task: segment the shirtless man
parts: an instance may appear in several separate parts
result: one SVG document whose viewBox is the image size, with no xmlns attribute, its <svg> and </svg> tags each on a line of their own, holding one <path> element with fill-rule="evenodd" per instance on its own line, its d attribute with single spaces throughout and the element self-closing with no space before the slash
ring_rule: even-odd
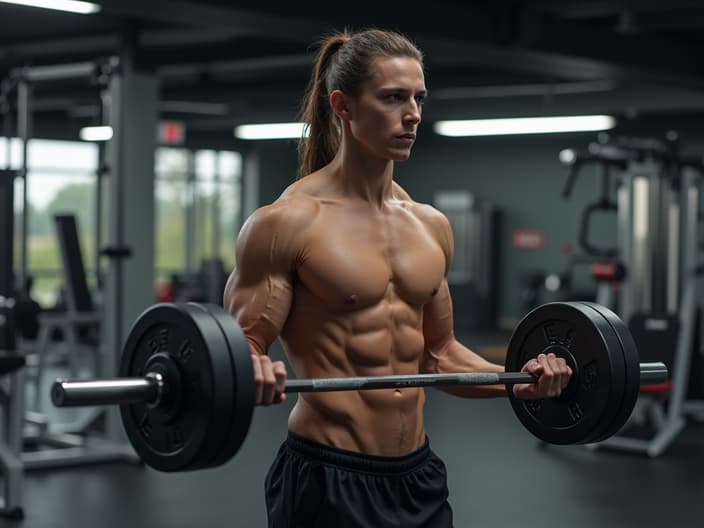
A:
<svg viewBox="0 0 704 528">
<path fill-rule="evenodd" d="M 251 349 L 259 405 L 282 402 L 286 371 L 284 362 L 272 362 L 266 354 L 271 343 L 279 337 L 296 377 L 306 378 L 484 371 L 501 372 L 504 368 L 487 361 L 455 340 L 447 276 L 453 254 L 453 238 L 448 220 L 433 207 L 415 202 L 393 179 L 394 162 L 409 159 L 426 93 L 421 52 L 405 37 L 392 32 L 371 30 L 331 35 L 322 41 L 301 114 L 311 133 L 300 144 L 300 177 L 272 204 L 258 209 L 244 224 L 236 245 L 237 265 L 228 282 L 223 302 L 243 329 Z M 434 528 L 452 526 L 444 463 L 430 450 L 423 423 L 424 390 L 420 388 L 300 394 L 288 420 L 289 434 L 266 478 L 266 500 L 270 527 L 425 526 Z M 551 354 L 529 362 L 522 370 L 541 377 L 537 384 L 514 385 L 513 392 L 519 398 L 557 397 L 572 373 L 563 360 Z M 461 397 L 506 396 L 506 386 L 447 387 L 445 391 Z"/>
</svg>

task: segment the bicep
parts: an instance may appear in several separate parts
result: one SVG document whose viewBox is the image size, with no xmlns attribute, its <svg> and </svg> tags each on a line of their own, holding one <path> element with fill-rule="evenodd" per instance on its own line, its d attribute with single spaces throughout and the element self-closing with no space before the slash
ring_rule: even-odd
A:
<svg viewBox="0 0 704 528">
<path fill-rule="evenodd" d="M 280 333 L 287 319 L 291 304 L 292 296 L 292 287 L 290 281 L 286 277 L 271 275 L 266 275 L 254 283 L 244 283 L 236 270 L 231 276 L 225 293 L 226 307 L 237 321 L 246 337 L 252 351 L 261 354 L 266 354 L 269 347 Z"/>
<path fill-rule="evenodd" d="M 426 348 L 435 349 L 443 346 L 443 343 L 453 338 L 453 315 L 451 298 L 447 280 L 443 279 L 437 293 L 429 303 L 424 306 L 423 317 L 423 332 Z"/>
<path fill-rule="evenodd" d="M 485 371 L 499 371 L 503 369 L 487 361 L 482 357 L 456 340 L 453 328 L 453 321 L 452 302 L 448 284 L 445 279 L 438 292 L 431 302 L 425 306 L 423 317 L 423 331 L 425 343 L 424 352 L 420 367 L 422 372 L 431 373 L 447 373 Z"/>
<path fill-rule="evenodd" d="M 428 223 L 432 228 L 433 233 L 445 256 L 445 272 L 441 283 L 436 294 L 429 303 L 424 306 L 423 319 L 423 332 L 425 344 L 426 355 L 435 353 L 446 347 L 454 340 L 453 321 L 453 313 L 451 296 L 447 278 L 454 254 L 454 243 L 450 224 L 446 217 L 438 211 L 432 210 Z"/>
<path fill-rule="evenodd" d="M 287 254 L 280 247 L 277 241 L 276 232 L 271 232 L 266 226 L 253 223 L 245 225 L 239 236 L 236 247 L 236 265 L 227 282 L 224 295 L 224 306 L 238 322 L 246 337 L 252 351 L 261 354 L 266 354 L 268 348 L 280 333 L 286 321 L 292 302 L 292 272 Z"/>
<path fill-rule="evenodd" d="M 447 280 L 444 278 L 437 293 L 429 303 L 424 306 L 423 313 L 423 319 L 424 355 L 421 367 L 422 371 L 433 372 L 439 371 L 438 360 L 444 354 L 454 339 L 452 304 Z"/>
</svg>

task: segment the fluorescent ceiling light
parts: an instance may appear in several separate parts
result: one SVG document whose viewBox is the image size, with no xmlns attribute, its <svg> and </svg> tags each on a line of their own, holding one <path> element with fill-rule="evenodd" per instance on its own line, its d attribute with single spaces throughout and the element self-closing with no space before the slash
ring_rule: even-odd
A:
<svg viewBox="0 0 704 528">
<path fill-rule="evenodd" d="M 278 123 L 242 125 L 235 127 L 234 132 L 235 137 L 242 139 L 252 140 L 275 139 L 286 139 L 308 137 L 308 129 L 305 123 L 294 122 L 296 123 Z"/>
<path fill-rule="evenodd" d="M 612 116 L 602 115 L 591 115 L 587 116 L 569 116 L 495 119 L 467 120 L 439 121 L 435 123 L 433 129 L 437 134 L 456 137 L 465 136 L 478 136 L 551 133 L 574 132 L 606 130 L 614 127 L 616 123 Z"/>
<path fill-rule="evenodd" d="M 82 140 L 87 141 L 107 141 L 111 139 L 113 135 L 113 130 L 111 126 L 90 126 L 81 128 L 79 135 Z"/>
<path fill-rule="evenodd" d="M 82 14 L 90 14 L 98 12 L 101 10 L 101 6 L 97 4 L 89 2 L 74 0 L 0 0 L 0 2 L 25 6 L 43 8 Z"/>
</svg>

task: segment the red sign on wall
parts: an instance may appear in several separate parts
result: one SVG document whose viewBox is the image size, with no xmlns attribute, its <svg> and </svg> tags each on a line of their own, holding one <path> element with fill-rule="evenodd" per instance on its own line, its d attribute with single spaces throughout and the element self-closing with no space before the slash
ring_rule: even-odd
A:
<svg viewBox="0 0 704 528">
<path fill-rule="evenodd" d="M 526 229 L 515 229 L 512 234 L 512 246 L 517 249 L 532 250 L 542 249 L 545 245 L 545 235 L 543 231 Z"/>
<path fill-rule="evenodd" d="M 185 126 L 183 122 L 170 120 L 168 121 L 160 121 L 158 125 L 158 130 L 157 139 L 160 145 L 182 145 L 185 140 Z"/>
</svg>

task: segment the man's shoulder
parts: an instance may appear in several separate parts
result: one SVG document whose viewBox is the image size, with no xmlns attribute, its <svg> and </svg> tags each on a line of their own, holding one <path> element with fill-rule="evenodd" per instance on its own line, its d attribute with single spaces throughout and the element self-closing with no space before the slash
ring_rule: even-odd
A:
<svg viewBox="0 0 704 528">
<path fill-rule="evenodd" d="M 395 200 L 417 217 L 422 222 L 431 228 L 443 231 L 449 227 L 449 222 L 446 216 L 439 210 L 430 204 L 422 202 L 415 201 L 406 190 L 401 187 L 398 183 L 394 181 L 392 190 Z"/>
<path fill-rule="evenodd" d="M 265 230 L 274 229 L 277 231 L 291 231 L 295 232 L 309 223 L 317 215 L 319 208 L 317 201 L 305 195 L 297 194 L 283 195 L 271 203 L 260 207 L 253 212 L 246 222 L 250 228 Z"/>
<path fill-rule="evenodd" d="M 429 227 L 435 229 L 444 230 L 449 227 L 449 222 L 444 213 L 427 203 L 411 201 L 409 207 L 413 212 L 416 217 Z"/>
<path fill-rule="evenodd" d="M 249 257 L 250 267 L 264 269 L 273 264 L 289 268 L 295 260 L 303 244 L 306 231 L 316 214 L 316 205 L 314 201 L 292 197 L 278 199 L 270 204 L 259 207 L 247 219 L 241 229 L 237 242 L 237 249 L 238 259 L 243 262 Z"/>
<path fill-rule="evenodd" d="M 406 208 L 424 225 L 427 230 L 439 244 L 443 250 L 447 255 L 451 255 L 453 251 L 453 238 L 451 226 L 449 220 L 444 213 L 429 204 L 415 201 L 409 199 L 406 203 Z"/>
</svg>

